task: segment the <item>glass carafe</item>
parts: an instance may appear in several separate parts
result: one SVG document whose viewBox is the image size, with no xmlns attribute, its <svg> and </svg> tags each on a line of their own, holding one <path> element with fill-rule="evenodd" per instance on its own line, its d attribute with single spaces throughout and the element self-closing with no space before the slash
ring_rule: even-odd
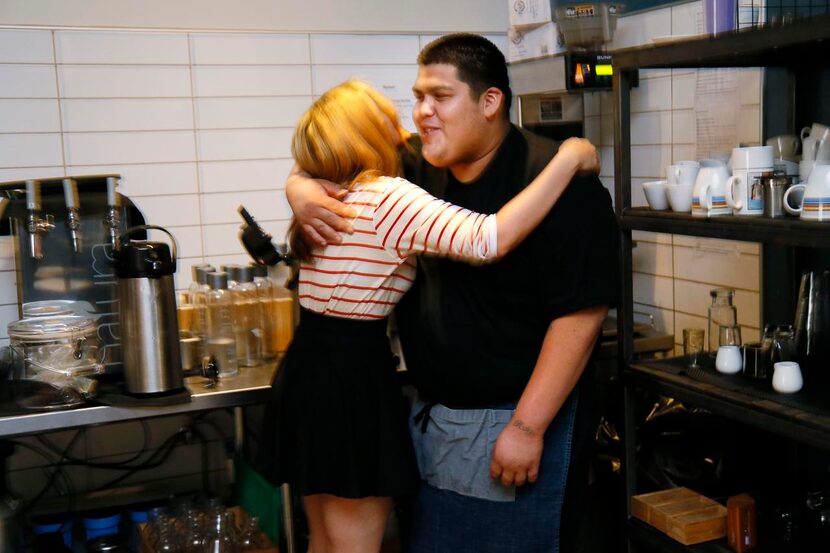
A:
<svg viewBox="0 0 830 553">
<path fill-rule="evenodd" d="M 737 314 L 736 309 L 732 302 L 735 292 L 735 290 L 727 288 L 717 288 L 710 290 L 712 302 L 708 310 L 708 351 L 713 358 L 716 354 L 719 346 L 719 330 L 720 326 L 733 326 L 737 325 Z"/>
</svg>

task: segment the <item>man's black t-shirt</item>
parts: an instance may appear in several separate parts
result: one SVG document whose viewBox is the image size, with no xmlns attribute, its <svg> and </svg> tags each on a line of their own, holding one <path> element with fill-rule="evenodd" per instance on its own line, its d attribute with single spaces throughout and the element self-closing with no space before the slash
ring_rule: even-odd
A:
<svg viewBox="0 0 830 553">
<path fill-rule="evenodd" d="M 416 282 L 399 304 L 396 313 L 405 358 L 415 386 L 423 396 L 449 406 L 466 407 L 486 406 L 517 400 L 528 382 L 550 323 L 560 316 L 589 307 L 616 303 L 618 292 L 617 229 L 609 195 L 597 177 L 576 177 L 543 222 L 526 240 L 501 260 L 489 265 L 476 266 L 441 258 L 419 257 Z M 448 170 L 434 168 L 421 158 L 418 140 L 413 140 L 416 153 L 403 156 L 405 177 L 446 201 L 483 213 L 494 213 L 536 177 L 556 152 L 556 143 L 511 126 L 511 130 L 490 165 L 478 180 L 465 184 L 456 180 Z"/>
</svg>

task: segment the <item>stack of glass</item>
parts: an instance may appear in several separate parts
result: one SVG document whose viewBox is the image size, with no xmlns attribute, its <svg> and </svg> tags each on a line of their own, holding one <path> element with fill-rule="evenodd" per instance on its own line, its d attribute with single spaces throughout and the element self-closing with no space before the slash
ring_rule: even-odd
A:
<svg viewBox="0 0 830 553">
<path fill-rule="evenodd" d="M 242 511 L 226 510 L 218 501 L 214 500 L 202 509 L 189 505 L 183 505 L 173 513 L 162 511 L 158 512 L 145 529 L 144 542 L 156 552 L 199 553 L 233 553 L 266 549 L 270 543 L 261 530 L 258 517 L 249 516 Z"/>
</svg>

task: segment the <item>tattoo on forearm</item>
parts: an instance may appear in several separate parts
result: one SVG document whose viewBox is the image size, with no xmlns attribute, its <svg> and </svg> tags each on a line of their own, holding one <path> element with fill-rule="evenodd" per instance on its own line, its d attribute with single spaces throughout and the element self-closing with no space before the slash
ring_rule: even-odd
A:
<svg viewBox="0 0 830 553">
<path fill-rule="evenodd" d="M 532 428 L 521 420 L 517 419 L 513 422 L 513 426 L 525 433 L 529 435 L 533 435 L 534 433 Z"/>
</svg>

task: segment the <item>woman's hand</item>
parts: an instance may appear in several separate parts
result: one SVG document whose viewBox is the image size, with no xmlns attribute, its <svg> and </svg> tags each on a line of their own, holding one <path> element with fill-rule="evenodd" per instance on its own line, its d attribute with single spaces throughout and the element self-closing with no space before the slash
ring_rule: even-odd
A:
<svg viewBox="0 0 830 553">
<path fill-rule="evenodd" d="M 581 138 L 569 138 L 563 142 L 560 146 L 557 156 L 563 156 L 575 163 L 577 173 L 589 173 L 598 174 L 601 167 L 598 151 L 595 147 L 589 140 Z"/>
</svg>

